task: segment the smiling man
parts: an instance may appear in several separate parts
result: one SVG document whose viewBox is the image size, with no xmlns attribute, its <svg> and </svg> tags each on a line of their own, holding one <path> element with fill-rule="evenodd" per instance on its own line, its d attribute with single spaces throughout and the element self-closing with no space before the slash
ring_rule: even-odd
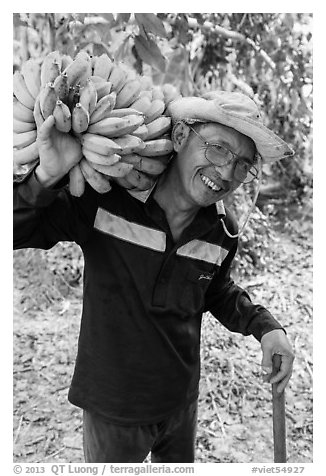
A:
<svg viewBox="0 0 326 476">
<path fill-rule="evenodd" d="M 261 305 L 252 303 L 247 293 L 233 282 L 230 276 L 230 268 L 237 249 L 237 224 L 223 205 L 223 199 L 243 183 L 257 178 L 262 161 L 270 162 L 292 154 L 291 148 L 264 126 L 257 107 L 252 100 L 239 93 L 215 92 L 200 98 L 184 98 L 172 102 L 169 109 L 174 123 L 173 138 L 175 153 L 166 171 L 151 190 L 143 192 L 129 191 L 113 183 L 110 192 L 100 195 L 88 186 L 81 198 L 72 197 L 65 188 L 67 173 L 82 156 L 79 143 L 71 136 L 55 130 L 53 116 L 38 122 L 39 164 L 14 185 L 14 228 L 15 248 L 37 247 L 47 249 L 62 240 L 75 241 L 82 249 L 85 259 L 83 308 L 76 364 L 68 398 L 71 403 L 83 409 L 84 427 L 84 452 L 86 462 L 142 462 L 150 451 L 152 462 L 182 463 L 194 461 L 200 369 L 200 338 L 202 315 L 207 311 L 231 331 L 253 336 L 261 342 L 263 356 L 262 364 L 270 373 L 273 353 L 281 354 L 281 369 L 269 382 L 277 382 L 279 391 L 283 390 L 290 379 L 294 356 L 282 325 Z"/>
<path fill-rule="evenodd" d="M 155 196 L 161 205 L 165 206 L 165 211 L 169 219 L 170 228 L 176 240 L 181 232 L 193 219 L 200 208 L 209 206 L 222 200 L 240 186 L 244 181 L 248 182 L 256 178 L 258 173 L 257 168 L 256 148 L 254 143 L 250 138 L 227 126 L 216 123 L 208 123 L 192 126 L 180 120 L 174 127 L 173 134 L 174 146 L 176 153 L 176 157 L 168 170 L 162 177 L 156 191 Z"/>
</svg>

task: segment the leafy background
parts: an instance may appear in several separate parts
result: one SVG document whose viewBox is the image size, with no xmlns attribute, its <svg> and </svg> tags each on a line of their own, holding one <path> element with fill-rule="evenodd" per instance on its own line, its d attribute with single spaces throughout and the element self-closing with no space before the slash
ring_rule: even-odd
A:
<svg viewBox="0 0 326 476">
<path fill-rule="evenodd" d="M 262 109 L 265 122 L 297 151 L 295 157 L 263 168 L 263 182 L 253 214 L 241 240 L 233 272 L 236 280 L 259 302 L 266 305 L 286 326 L 297 355 L 294 373 L 287 395 L 289 462 L 312 462 L 312 179 L 312 14 L 302 13 L 135 13 L 59 13 L 14 13 L 13 70 L 19 69 L 23 61 L 33 56 L 41 62 L 47 53 L 56 49 L 74 56 L 81 48 L 96 56 L 106 52 L 112 59 L 130 64 L 138 73 L 151 76 L 155 84 L 172 83 L 185 95 L 197 95 L 212 89 L 241 91 L 254 99 Z M 83 258 L 79 248 L 74 243 L 60 243 L 51 250 L 20 250 L 14 252 L 14 457 L 16 461 L 35 462 L 50 461 L 81 462 L 81 411 L 68 404 L 66 398 L 75 356 L 81 307 Z M 262 386 L 259 371 L 259 344 L 252 339 L 228 333 L 207 314 L 204 323 L 202 345 L 203 368 L 196 458 L 198 462 L 272 462 L 270 388 Z M 241 188 L 228 204 L 241 219 L 254 190 Z"/>
</svg>

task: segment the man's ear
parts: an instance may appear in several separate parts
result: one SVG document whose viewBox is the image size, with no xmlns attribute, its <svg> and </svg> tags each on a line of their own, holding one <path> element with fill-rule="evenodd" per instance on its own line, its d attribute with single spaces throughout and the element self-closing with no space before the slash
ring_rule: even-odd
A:
<svg viewBox="0 0 326 476">
<path fill-rule="evenodd" d="M 180 152 L 186 143 L 190 132 L 190 130 L 187 124 L 182 121 L 178 121 L 174 126 L 172 132 L 172 139 L 174 147 L 175 152 Z"/>
</svg>

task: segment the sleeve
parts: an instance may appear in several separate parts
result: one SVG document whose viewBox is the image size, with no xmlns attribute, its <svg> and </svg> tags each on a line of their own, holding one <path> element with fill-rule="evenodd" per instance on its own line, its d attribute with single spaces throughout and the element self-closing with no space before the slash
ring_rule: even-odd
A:
<svg viewBox="0 0 326 476">
<path fill-rule="evenodd" d="M 80 245 L 86 241 L 92 228 L 97 207 L 95 195 L 90 187 L 86 186 L 85 191 L 81 198 L 72 197 L 66 188 L 67 178 L 62 179 L 55 188 L 45 188 L 36 180 L 35 167 L 24 176 L 14 177 L 13 202 L 13 227 L 14 249 L 27 248 L 34 248 L 49 249 L 60 241 L 74 241 Z"/>
<path fill-rule="evenodd" d="M 263 335 L 275 329 L 280 329 L 284 330 L 280 323 L 272 316 L 270 312 L 261 305 L 252 303 L 248 293 L 234 283 L 230 276 L 230 271 L 231 265 L 237 250 L 237 241 L 222 263 L 219 273 L 213 279 L 206 293 L 205 300 L 205 312 L 209 311 L 220 322 L 231 331 L 240 333 L 244 335 L 253 335 L 259 342 Z"/>
</svg>

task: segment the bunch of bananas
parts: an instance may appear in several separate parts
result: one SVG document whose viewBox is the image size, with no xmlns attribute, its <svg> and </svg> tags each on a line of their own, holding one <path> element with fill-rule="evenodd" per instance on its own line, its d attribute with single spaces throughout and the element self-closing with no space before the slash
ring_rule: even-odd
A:
<svg viewBox="0 0 326 476">
<path fill-rule="evenodd" d="M 37 134 L 34 113 L 36 101 L 39 97 L 39 107 L 44 119 L 53 114 L 56 128 L 61 132 L 72 134 L 80 140 L 84 158 L 69 171 L 69 190 L 72 195 L 79 196 L 83 194 L 86 180 L 98 193 L 104 193 L 110 190 L 112 179 L 125 188 L 143 190 L 150 188 L 156 179 L 165 169 L 171 156 L 173 146 L 170 135 L 172 124 L 167 108 L 171 101 L 182 96 L 172 84 L 154 86 L 150 78 L 140 75 L 123 63 L 114 62 L 105 54 L 92 57 L 85 51 L 80 51 L 73 60 L 69 55 L 61 55 L 57 50 L 48 54 L 41 65 L 34 59 L 30 59 L 23 64 L 21 70 L 14 73 L 13 81 L 14 103 L 13 107 L 14 153 L 14 165 L 18 167 L 27 164 L 31 164 L 38 160 Z"/>
</svg>

